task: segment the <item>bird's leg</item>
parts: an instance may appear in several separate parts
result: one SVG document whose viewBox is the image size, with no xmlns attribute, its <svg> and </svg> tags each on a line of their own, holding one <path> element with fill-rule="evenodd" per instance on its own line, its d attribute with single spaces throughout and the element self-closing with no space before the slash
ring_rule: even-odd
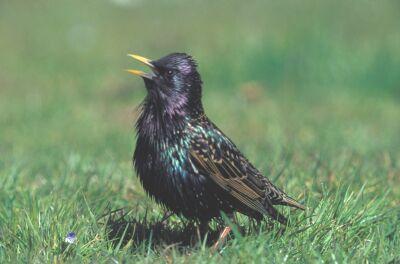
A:
<svg viewBox="0 0 400 264">
<path fill-rule="evenodd" d="M 174 214 L 172 211 L 167 210 L 164 214 L 160 222 L 163 226 L 166 222 L 167 219 L 168 221 L 168 218 Z"/>
<path fill-rule="evenodd" d="M 209 222 L 207 221 L 203 222 L 201 222 L 199 226 L 199 231 L 202 236 L 206 234 L 208 232 L 209 226 Z"/>
<path fill-rule="evenodd" d="M 212 248 L 212 252 L 214 252 L 216 250 L 226 242 L 226 239 L 229 234 L 230 234 L 231 230 L 232 230 L 230 226 L 225 226 L 223 230 L 221 231 L 218 239 L 214 244 Z M 227 215 L 232 223 L 237 223 L 236 215 L 233 213 L 229 214 Z"/>
<path fill-rule="evenodd" d="M 218 239 L 214 244 L 212 248 L 212 252 L 215 252 L 219 247 L 225 243 L 227 237 L 231 231 L 231 227 L 227 226 L 222 230 L 222 232 L 220 234 Z"/>
<path fill-rule="evenodd" d="M 197 228 L 197 235 L 200 242 L 205 236 L 208 231 L 209 227 L 209 222 L 207 221 L 203 221 L 201 222 L 200 222 Z"/>
</svg>

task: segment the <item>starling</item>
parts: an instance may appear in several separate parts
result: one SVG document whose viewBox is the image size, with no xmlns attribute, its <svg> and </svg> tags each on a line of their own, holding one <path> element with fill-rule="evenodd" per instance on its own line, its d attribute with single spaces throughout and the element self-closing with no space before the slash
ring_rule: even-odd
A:
<svg viewBox="0 0 400 264">
<path fill-rule="evenodd" d="M 128 72 L 142 77 L 147 89 L 147 95 L 141 105 L 141 112 L 136 124 L 137 136 L 136 147 L 133 158 L 134 167 L 147 194 L 174 213 L 207 224 L 211 219 L 220 217 L 222 212 L 228 215 L 238 212 L 260 221 L 265 215 L 286 225 L 287 219 L 275 209 L 273 205 L 285 205 L 304 210 L 304 206 L 297 202 L 275 186 L 252 165 L 236 146 L 205 114 L 201 101 L 202 91 L 202 83 L 200 75 L 197 70 L 197 63 L 190 55 L 183 53 L 172 53 L 158 60 L 152 60 L 136 55 L 128 54 L 133 58 L 149 66 L 153 70 L 149 73 L 137 70 L 128 70 Z M 229 230 L 221 235 L 225 237 Z"/>
</svg>

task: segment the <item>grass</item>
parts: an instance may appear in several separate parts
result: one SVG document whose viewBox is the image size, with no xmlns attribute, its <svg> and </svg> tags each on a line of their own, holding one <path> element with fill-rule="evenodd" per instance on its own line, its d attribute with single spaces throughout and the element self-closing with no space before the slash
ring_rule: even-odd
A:
<svg viewBox="0 0 400 264">
<path fill-rule="evenodd" d="M 54 2 L 42 1 L 0 3 L 0 228 L 0 262 L 109 262 L 244 263 L 272 262 L 395 263 L 400 262 L 400 168 L 400 44 L 397 2 L 347 1 L 317 2 L 257 1 L 250 5 L 240 1 L 205 2 L 101 1 L 94 2 L 70 1 Z M 245 217 L 238 219 L 246 234 L 236 233 L 219 254 L 212 254 L 204 241 L 194 239 L 189 247 L 172 243 L 192 230 L 178 218 L 172 217 L 161 238 L 155 233 L 138 242 L 131 236 L 132 220 L 150 226 L 162 217 L 163 210 L 145 195 L 133 171 L 131 160 L 135 140 L 133 123 L 137 114 L 136 107 L 145 94 L 142 82 L 124 73 L 123 69 L 132 67 L 133 62 L 124 55 L 129 51 L 155 58 L 172 51 L 187 51 L 198 59 L 204 82 L 204 104 L 208 114 L 237 144 L 253 163 L 287 192 L 304 203 L 310 209 L 305 213 L 281 208 L 293 223 L 282 233 L 279 225 L 267 222 L 255 229 Z M 121 220 L 117 236 L 109 236 L 113 229 L 98 220 L 107 212 L 124 207 L 127 215 Z M 78 237 L 77 244 L 67 245 L 63 238 L 72 230 Z"/>
</svg>

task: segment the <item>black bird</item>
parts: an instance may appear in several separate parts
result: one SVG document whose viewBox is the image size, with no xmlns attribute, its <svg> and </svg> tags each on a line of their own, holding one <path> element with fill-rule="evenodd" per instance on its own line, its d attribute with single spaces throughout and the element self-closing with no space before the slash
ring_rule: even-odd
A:
<svg viewBox="0 0 400 264">
<path fill-rule="evenodd" d="M 207 225 L 210 220 L 221 216 L 221 212 L 230 215 L 236 211 L 253 218 L 260 220 L 266 215 L 283 224 L 287 222 L 286 218 L 274 208 L 274 205 L 285 205 L 304 210 L 304 206 L 297 202 L 275 186 L 252 165 L 229 138 L 206 116 L 201 102 L 202 90 L 202 83 L 195 60 L 186 53 L 172 53 L 158 60 L 152 60 L 136 55 L 128 55 L 152 68 L 152 73 L 147 73 L 136 70 L 127 70 L 131 73 L 143 77 L 147 91 L 147 95 L 141 106 L 141 112 L 136 124 L 137 134 L 137 141 L 133 159 L 135 169 L 146 192 L 158 202 L 173 212 L 189 219 L 193 219 Z M 222 237 L 228 234 L 230 230 L 226 229 Z"/>
</svg>

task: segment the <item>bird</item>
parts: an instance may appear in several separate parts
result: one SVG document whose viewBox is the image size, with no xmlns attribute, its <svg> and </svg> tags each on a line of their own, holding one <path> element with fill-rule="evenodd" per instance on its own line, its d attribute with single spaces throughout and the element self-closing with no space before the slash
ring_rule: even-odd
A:
<svg viewBox="0 0 400 264">
<path fill-rule="evenodd" d="M 150 197 L 173 213 L 198 222 L 202 225 L 207 225 L 213 219 L 221 219 L 223 214 L 230 216 L 237 212 L 259 221 L 267 217 L 286 225 L 288 219 L 276 209 L 274 205 L 282 205 L 304 210 L 305 206 L 290 197 L 267 178 L 243 155 L 231 139 L 227 136 L 207 117 L 202 104 L 202 82 L 197 63 L 193 57 L 185 53 L 176 52 L 165 56 L 157 60 L 153 60 L 134 54 L 127 55 L 151 68 L 151 72 L 129 69 L 128 72 L 143 78 L 147 93 L 139 108 L 140 112 L 136 122 L 136 145 L 133 157 L 133 165 L 144 189 Z M 218 241 L 224 240 L 231 230 L 229 225 L 222 230 Z"/>
</svg>

